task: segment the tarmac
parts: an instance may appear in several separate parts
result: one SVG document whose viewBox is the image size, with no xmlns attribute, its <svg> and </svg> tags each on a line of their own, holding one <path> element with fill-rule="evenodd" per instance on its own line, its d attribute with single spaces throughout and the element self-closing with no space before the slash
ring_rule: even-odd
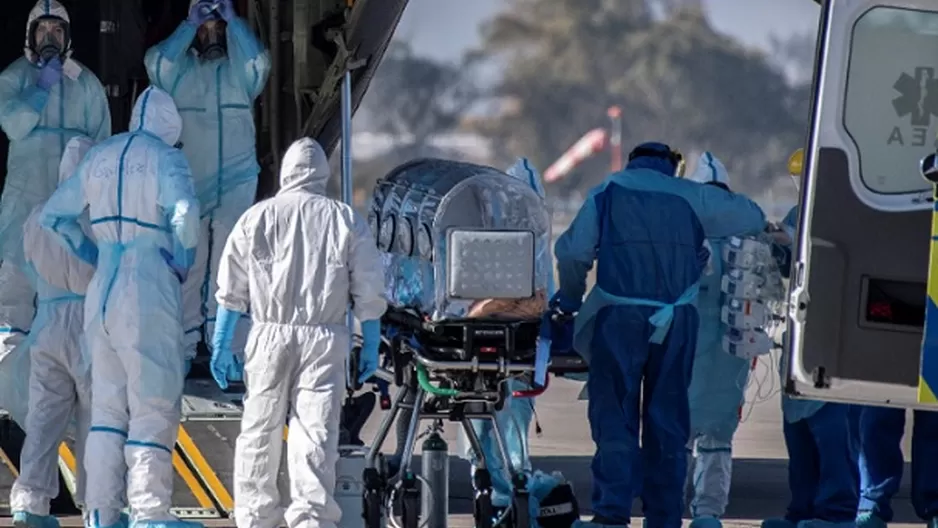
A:
<svg viewBox="0 0 938 528">
<path fill-rule="evenodd" d="M 757 527 L 762 519 L 782 515 L 788 502 L 787 473 L 787 455 L 781 431 L 780 386 L 774 366 L 778 360 L 765 358 L 754 373 L 747 394 L 747 406 L 735 439 L 733 477 L 729 507 L 723 521 L 725 528 Z M 586 402 L 576 400 L 583 383 L 561 379 L 553 379 L 548 391 L 536 401 L 537 419 L 543 430 L 540 436 L 535 435 L 532 427 L 530 446 L 534 468 L 549 472 L 560 471 L 574 485 L 583 518 L 591 519 L 590 502 L 591 483 L 590 464 L 593 448 L 586 416 Z M 451 465 L 449 516 L 451 528 L 469 528 L 473 526 L 471 492 L 468 463 L 453 457 Z M 899 495 L 893 505 L 897 517 L 890 527 L 923 526 L 923 522 L 915 517 L 909 499 L 909 480 L 906 476 Z M 361 437 L 367 441 L 373 437 L 383 413 L 376 411 Z M 456 451 L 456 428 L 448 425 L 444 435 L 450 446 L 451 455 Z M 633 526 L 641 526 L 641 505 L 637 500 L 633 509 Z M 903 449 L 908 460 L 911 419 L 910 415 Z M 62 518 L 62 526 L 80 526 L 80 518 Z M 207 526 L 233 526 L 232 520 L 208 521 Z M 383 450 L 392 451 L 395 443 L 393 431 Z M 0 526 L 11 526 L 9 518 L 0 520 Z M 910 474 L 907 466 L 905 476 Z"/>
</svg>

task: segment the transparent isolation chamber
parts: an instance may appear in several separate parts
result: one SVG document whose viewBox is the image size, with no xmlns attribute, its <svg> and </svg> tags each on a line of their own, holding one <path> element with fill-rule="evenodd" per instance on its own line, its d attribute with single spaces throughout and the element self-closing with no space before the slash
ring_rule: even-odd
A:
<svg viewBox="0 0 938 528">
<path fill-rule="evenodd" d="M 393 307 L 413 309 L 435 321 L 469 317 L 479 304 L 493 300 L 545 299 L 545 309 L 550 259 L 551 225 L 545 201 L 525 183 L 491 167 L 440 159 L 420 159 L 398 166 L 376 184 L 368 218 L 383 260 L 387 300 Z"/>
</svg>

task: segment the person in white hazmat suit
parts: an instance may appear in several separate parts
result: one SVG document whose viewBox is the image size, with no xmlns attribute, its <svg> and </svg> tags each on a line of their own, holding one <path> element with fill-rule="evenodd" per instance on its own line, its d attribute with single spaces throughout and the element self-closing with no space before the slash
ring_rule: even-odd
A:
<svg viewBox="0 0 938 528">
<path fill-rule="evenodd" d="M 185 364 L 183 346 L 181 285 L 192 262 L 198 240 L 199 211 L 189 167 L 183 152 L 172 147 L 178 142 L 183 123 L 169 94 L 151 86 L 140 95 L 131 114 L 130 132 L 117 135 L 92 148 L 73 177 L 60 186 L 43 208 L 40 218 L 42 226 L 58 235 L 67 248 L 84 260 L 98 262 L 86 296 L 85 325 L 86 343 L 92 354 L 92 416 L 85 457 L 87 525 L 95 528 L 123 526 L 121 511 L 128 501 L 132 526 L 167 527 L 198 525 L 180 521 L 170 513 L 173 479 L 172 455 L 180 419 Z M 77 220 L 87 209 L 94 242 L 81 231 Z"/>
<path fill-rule="evenodd" d="M 22 238 L 25 220 L 33 208 L 48 198 L 57 187 L 59 163 L 69 139 L 82 134 L 99 142 L 111 135 L 111 120 L 105 91 L 97 77 L 72 57 L 69 14 L 59 1 L 53 0 L 38 0 L 27 17 L 24 54 L 0 73 L 0 127 L 10 140 L 5 183 L 0 201 L 0 306 L 0 362 L 24 340 L 34 314 L 34 290 L 25 269 Z"/>
<path fill-rule="evenodd" d="M 737 234 L 727 230 L 728 237 L 707 239 L 711 249 L 710 270 L 701 280 L 697 307 L 700 319 L 695 357 L 689 392 L 691 438 L 688 448 L 694 455 L 693 463 L 687 466 L 694 469 L 688 475 L 693 492 L 690 509 L 693 518 L 691 528 L 719 528 L 728 503 L 732 471 L 732 440 L 739 423 L 739 409 L 743 402 L 751 365 L 749 361 L 731 355 L 723 349 L 724 326 L 721 321 L 722 298 L 721 283 L 724 274 L 723 257 L 723 243 L 730 236 L 747 236 L 757 234 L 750 223 L 742 223 Z M 708 185 L 713 185 L 730 192 L 728 173 L 724 165 L 709 152 L 703 152 L 690 179 Z"/>
<path fill-rule="evenodd" d="M 346 385 L 345 362 L 351 346 L 351 334 L 346 320 L 349 306 L 362 325 L 363 341 L 359 380 L 366 380 L 377 370 L 380 318 L 386 309 L 383 267 L 367 222 L 348 205 L 324 196 L 330 173 L 328 160 L 319 143 L 306 137 L 292 144 L 283 158 L 278 195 L 251 207 L 236 223 L 221 255 L 216 296 L 219 307 L 211 369 L 219 386 L 227 386 L 226 375 L 237 364 L 230 345 L 240 316 L 250 312 L 252 323 L 244 360 L 245 397 L 241 431 L 236 443 L 234 476 L 235 516 L 238 528 L 273 528 L 281 524 L 280 494 L 277 485 L 283 442 L 283 426 L 289 414 L 288 458 L 291 503 L 283 517 L 289 527 L 335 528 L 342 515 L 334 496 L 340 427 L 340 412 Z"/>
<path fill-rule="evenodd" d="M 71 254 L 49 233 L 40 227 L 39 217 L 43 204 L 39 204 L 32 212 L 24 225 L 23 242 L 27 271 L 33 280 L 37 293 L 37 307 L 30 333 L 24 344 L 29 349 L 31 364 L 29 383 L 28 413 L 24 428 L 26 435 L 20 458 L 20 473 L 11 489 L 10 504 L 15 527 L 54 528 L 59 526 L 58 520 L 50 514 L 50 502 L 59 494 L 58 461 L 58 448 L 73 417 L 77 423 L 75 443 L 76 458 L 81 461 L 90 418 L 91 396 L 90 363 L 82 351 L 84 296 L 94 271 L 93 266 Z M 60 184 L 70 177 L 93 144 L 92 139 L 77 135 L 67 143 L 59 168 Z M 84 492 L 84 471 L 77 471 L 76 503 L 82 504 Z"/>
<path fill-rule="evenodd" d="M 270 56 L 245 20 L 237 16 L 231 0 L 191 0 L 189 16 L 170 37 L 148 50 L 144 60 L 150 82 L 171 94 L 183 118 L 182 148 L 191 166 L 203 218 L 196 261 L 183 288 L 187 360 L 195 357 L 203 326 L 206 344 L 210 347 L 216 317 L 215 288 L 219 260 L 226 240 L 235 222 L 255 201 L 260 168 L 256 156 L 256 135 L 253 112 L 255 101 L 264 90 L 271 68 Z M 248 327 L 246 318 L 236 329 L 234 348 L 239 357 L 244 347 Z"/>
</svg>

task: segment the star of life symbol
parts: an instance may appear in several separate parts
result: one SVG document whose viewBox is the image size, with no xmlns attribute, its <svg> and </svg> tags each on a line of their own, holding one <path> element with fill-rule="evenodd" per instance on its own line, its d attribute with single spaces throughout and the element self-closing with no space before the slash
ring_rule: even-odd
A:
<svg viewBox="0 0 938 528">
<path fill-rule="evenodd" d="M 917 127 L 929 127 L 932 115 L 938 117 L 938 80 L 935 75 L 935 69 L 931 67 L 916 67 L 913 76 L 903 71 L 892 87 L 901 94 L 891 101 L 898 117 L 910 116 L 911 125 Z"/>
</svg>

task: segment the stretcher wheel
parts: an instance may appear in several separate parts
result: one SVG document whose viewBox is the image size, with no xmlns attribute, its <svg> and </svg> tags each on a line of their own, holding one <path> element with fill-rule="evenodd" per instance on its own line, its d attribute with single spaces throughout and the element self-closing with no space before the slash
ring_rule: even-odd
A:
<svg viewBox="0 0 938 528">
<path fill-rule="evenodd" d="M 530 521 L 528 480 L 525 474 L 521 473 L 516 473 L 512 478 L 512 483 L 514 491 L 512 500 L 513 508 L 512 516 L 513 524 L 517 528 L 530 528 Z"/>
<path fill-rule="evenodd" d="M 475 528 L 493 528 L 495 513 L 492 503 L 490 491 L 478 494 L 474 502 L 474 510 Z"/>
<path fill-rule="evenodd" d="M 418 528 L 420 523 L 420 493 L 417 484 L 417 480 L 413 474 L 407 474 L 404 478 L 402 489 L 401 511 L 402 523 L 402 528 Z"/>
<path fill-rule="evenodd" d="M 495 510 L 493 506 L 491 497 L 492 491 L 491 475 L 487 469 L 481 468 L 476 470 L 473 476 L 473 486 L 476 492 L 474 503 L 474 519 L 476 528 L 492 528 L 494 523 L 495 515 Z"/>
<path fill-rule="evenodd" d="M 365 486 L 365 491 L 363 497 L 363 507 L 362 514 L 365 528 L 382 528 L 382 501 L 383 495 L 382 491 L 383 487 L 380 475 L 376 469 L 372 468 L 366 468 L 363 473 L 363 482 Z"/>
</svg>

